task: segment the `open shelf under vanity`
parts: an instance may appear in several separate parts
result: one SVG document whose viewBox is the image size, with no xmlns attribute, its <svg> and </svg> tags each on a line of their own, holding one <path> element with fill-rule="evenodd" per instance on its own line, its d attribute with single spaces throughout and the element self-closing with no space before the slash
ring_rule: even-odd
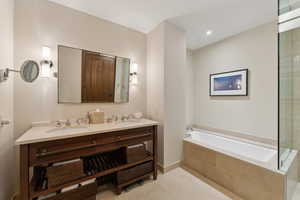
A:
<svg viewBox="0 0 300 200">
<path fill-rule="evenodd" d="M 87 175 L 81 178 L 59 185 L 52 187 L 47 188 L 47 185 L 45 189 L 35 189 L 36 181 L 35 177 L 32 179 L 30 185 L 30 197 L 33 198 L 48 194 L 54 192 L 58 191 L 64 188 L 77 184 L 79 184 L 90 179 L 101 177 L 106 175 L 120 171 L 134 166 L 145 163 L 146 162 L 153 161 L 153 156 L 149 155 L 148 157 L 142 160 L 132 163 L 125 164 L 114 167 L 110 169 L 105 170 L 95 173 L 91 175 Z M 143 178 L 144 174 L 140 177 L 136 177 L 139 181 L 139 178 Z M 123 187 L 127 185 L 128 184 L 122 184 Z M 149 176 L 150 173 L 146 174 Z"/>
</svg>

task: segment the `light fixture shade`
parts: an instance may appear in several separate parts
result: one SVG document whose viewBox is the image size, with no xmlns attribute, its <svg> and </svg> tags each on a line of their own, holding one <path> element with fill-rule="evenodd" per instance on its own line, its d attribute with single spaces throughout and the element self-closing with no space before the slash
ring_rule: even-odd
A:
<svg viewBox="0 0 300 200">
<path fill-rule="evenodd" d="M 51 54 L 51 49 L 48 47 L 44 46 L 43 48 L 42 46 L 42 56 L 44 60 L 50 60 Z"/>
<path fill-rule="evenodd" d="M 45 46 L 43 46 L 42 49 L 42 61 L 40 63 L 41 68 L 40 72 L 40 76 L 46 78 L 50 78 L 52 74 L 51 75 L 52 70 L 53 62 L 52 64 L 51 57 L 51 49 L 49 47 Z"/>
<path fill-rule="evenodd" d="M 208 30 L 206 33 L 207 36 L 211 35 L 213 32 L 212 30 Z"/>
<path fill-rule="evenodd" d="M 50 78 L 51 74 L 51 69 L 50 64 L 46 63 L 41 63 L 41 69 L 40 76 L 44 78 Z"/>
<path fill-rule="evenodd" d="M 138 76 L 137 75 L 133 75 L 131 78 L 131 84 L 136 85 L 138 84 Z"/>
<path fill-rule="evenodd" d="M 138 64 L 137 63 L 133 63 L 131 67 L 131 73 L 138 73 Z"/>
<path fill-rule="evenodd" d="M 138 84 L 138 64 L 136 63 L 132 63 L 130 71 L 130 76 L 131 76 L 130 80 L 131 84 L 136 85 Z"/>
</svg>

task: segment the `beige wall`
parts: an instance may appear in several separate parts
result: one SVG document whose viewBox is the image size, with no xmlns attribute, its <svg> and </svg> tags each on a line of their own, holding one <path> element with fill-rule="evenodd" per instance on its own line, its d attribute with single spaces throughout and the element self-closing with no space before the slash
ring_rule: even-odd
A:
<svg viewBox="0 0 300 200">
<path fill-rule="evenodd" d="M 53 56 L 54 66 L 57 67 L 57 44 L 103 52 L 109 54 L 130 58 L 139 65 L 139 84 L 130 88 L 130 102 L 125 104 L 95 104 L 73 105 L 57 105 L 57 80 L 53 78 L 48 79 L 40 78 L 32 84 L 23 82 L 20 77 L 16 76 L 14 89 L 15 97 L 15 126 L 16 136 L 20 136 L 24 131 L 30 127 L 31 122 L 38 121 L 83 117 L 87 111 L 99 108 L 103 110 L 109 115 L 113 113 L 131 113 L 139 111 L 146 113 L 146 45 L 146 35 L 95 17 L 43 0 L 16 0 L 15 31 L 15 67 L 20 67 L 23 61 L 27 59 L 41 60 L 41 49 L 43 45 L 51 47 Z"/>
<path fill-rule="evenodd" d="M 14 174 L 15 162 L 14 146 L 13 133 L 13 124 L 9 124 L 11 125 L 0 128 L 0 194 L 0 200 L 7 200 L 11 198 L 14 191 L 14 180 L 15 172 Z M 7 67 L 13 68 L 13 29 L 14 1 L 10 0 L 1 0 L 0 3 L 0 44 L 0 69 Z M 11 74 L 10 79 L 6 82 L 0 84 L 0 116 L 11 121 L 13 120 L 13 78 L 14 74 Z"/>
<path fill-rule="evenodd" d="M 186 124 L 191 127 L 194 123 L 194 109 L 195 91 L 195 80 L 193 60 L 193 54 L 192 50 L 187 49 L 186 64 L 186 85 L 187 83 L 186 92 Z"/>
<path fill-rule="evenodd" d="M 232 131 L 254 136 L 275 140 L 277 140 L 277 24 L 274 22 L 256 28 L 195 51 L 193 53 L 193 60 L 195 71 L 195 124 L 197 125 Z M 241 69 L 242 68 L 248 68 L 250 73 L 249 76 L 249 97 L 209 97 L 209 74 Z"/>
<path fill-rule="evenodd" d="M 159 161 L 162 166 L 166 168 L 180 161 L 182 152 L 182 140 L 186 124 L 186 99 L 185 95 L 186 81 L 186 49 L 185 32 L 173 25 L 166 22 L 165 21 L 148 34 L 148 55 L 147 59 L 148 65 L 148 114 L 150 118 L 160 121 L 164 125 L 159 127 Z"/>
<path fill-rule="evenodd" d="M 165 126 L 164 135 L 164 166 L 168 166 L 172 165 L 181 161 L 182 153 L 182 141 L 183 137 L 186 127 L 186 81 L 186 37 L 184 31 L 169 23 L 165 23 L 165 71 L 164 75 L 165 81 L 165 91 L 164 95 L 165 101 L 165 119 L 164 128 Z"/>
<path fill-rule="evenodd" d="M 158 162 L 163 166 L 164 154 L 164 125 L 163 127 L 165 114 L 164 111 L 164 72 L 165 74 L 164 65 L 164 23 L 162 23 L 153 30 L 147 35 L 147 113 L 149 118 L 156 120 L 161 123 L 158 129 Z"/>
</svg>

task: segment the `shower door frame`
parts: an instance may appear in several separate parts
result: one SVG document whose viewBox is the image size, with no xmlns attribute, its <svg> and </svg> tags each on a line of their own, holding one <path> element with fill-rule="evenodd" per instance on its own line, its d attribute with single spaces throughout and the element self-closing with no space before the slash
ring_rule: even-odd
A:
<svg viewBox="0 0 300 200">
<path fill-rule="evenodd" d="M 280 170 L 282 166 L 281 159 L 280 148 L 280 115 L 281 117 L 280 108 L 280 82 L 281 79 L 280 74 L 280 34 L 300 28 L 300 8 L 296 9 L 280 15 L 280 11 L 278 8 L 278 17 L 279 15 L 278 22 L 278 161 L 277 165 L 279 171 Z M 280 5 L 280 0 L 278 0 L 278 5 Z"/>
</svg>

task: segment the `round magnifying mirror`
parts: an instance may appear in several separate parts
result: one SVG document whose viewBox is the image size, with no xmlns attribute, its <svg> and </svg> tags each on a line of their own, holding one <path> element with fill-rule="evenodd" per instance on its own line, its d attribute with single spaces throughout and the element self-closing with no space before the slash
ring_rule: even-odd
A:
<svg viewBox="0 0 300 200">
<path fill-rule="evenodd" d="M 33 82 L 38 78 L 40 70 L 39 67 L 38 63 L 32 60 L 26 60 L 21 67 L 20 72 L 20 74 L 22 78 L 25 82 L 29 82 L 31 83 Z"/>
</svg>

